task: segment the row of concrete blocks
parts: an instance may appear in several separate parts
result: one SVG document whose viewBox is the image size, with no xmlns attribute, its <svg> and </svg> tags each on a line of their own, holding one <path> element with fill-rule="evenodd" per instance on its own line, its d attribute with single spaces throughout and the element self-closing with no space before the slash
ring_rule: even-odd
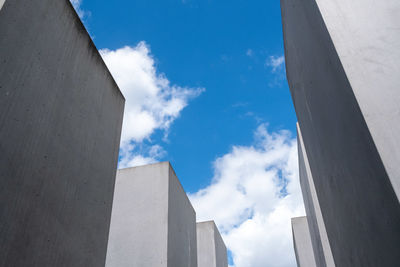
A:
<svg viewBox="0 0 400 267">
<path fill-rule="evenodd" d="M 316 267 L 318 266 L 335 267 L 334 261 L 323 218 L 312 175 L 299 124 L 297 124 L 297 137 L 298 147 L 299 169 L 299 175 L 301 188 L 307 216 L 294 218 L 292 220 L 293 243 L 297 262 L 299 267 Z"/>
<path fill-rule="evenodd" d="M 118 180 L 116 175 L 122 120 L 125 100 L 69 0 L 0 0 L 0 267 L 97 267 L 106 265 L 111 267 L 136 266 L 194 267 L 227 266 L 226 248 L 213 221 L 196 224 L 195 212 L 169 164 L 163 163 L 118 171 Z"/>
<path fill-rule="evenodd" d="M 400 266 L 400 124 L 400 22 L 399 17 L 400 1 L 396 0 L 281 0 L 286 67 L 288 81 L 298 120 L 298 145 L 301 185 L 307 217 L 293 219 L 293 230 L 295 249 L 299 266 L 382 267 Z"/>
<path fill-rule="evenodd" d="M 169 162 L 163 162 L 120 170 L 117 173 L 106 263 L 107 267 L 153 266 L 212 267 L 227 267 L 227 250 L 214 221 L 196 223 L 196 214 L 175 173 Z"/>
</svg>

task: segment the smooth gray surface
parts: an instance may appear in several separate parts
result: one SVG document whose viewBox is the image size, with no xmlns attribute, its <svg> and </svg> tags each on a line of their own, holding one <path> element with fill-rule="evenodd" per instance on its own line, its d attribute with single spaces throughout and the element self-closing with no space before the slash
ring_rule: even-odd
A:
<svg viewBox="0 0 400 267">
<path fill-rule="evenodd" d="M 351 84 L 341 62 L 315 0 L 281 0 L 282 10 L 287 76 L 310 165 L 318 198 L 336 266 L 396 266 L 400 261 L 398 246 L 400 242 L 400 207 L 397 197 L 359 106 Z M 389 91 L 385 85 L 376 90 L 375 95 Z M 353 71 L 367 72 L 372 78 L 375 73 L 369 73 L 369 69 L 361 68 Z M 352 47 L 352 39 L 346 39 L 346 44 Z M 342 1 L 343 8 L 349 6 Z M 348 31 L 344 26 L 340 31 Z M 373 111 L 379 113 L 379 108 Z M 358 12 L 363 12 L 361 8 Z"/>
<path fill-rule="evenodd" d="M 172 167 L 169 164 L 169 179 L 168 212 L 168 267 L 197 267 L 197 252 L 196 229 L 196 214 L 189 200 Z"/>
<path fill-rule="evenodd" d="M 111 267 L 151 266 L 178 267 L 196 267 L 197 256 L 195 213 L 169 162 L 164 162 L 131 168 L 118 170 L 117 175 L 113 206 L 110 232 L 107 255 L 106 266 Z"/>
<path fill-rule="evenodd" d="M 297 124 L 298 156 L 299 154 L 299 175 L 302 192 L 310 233 L 315 259 L 317 266 L 323 266 L 334 267 L 335 265 L 326 231 L 325 224 L 323 220 L 318 198 L 317 197 L 312 175 L 309 164 L 307 154 L 305 149 L 299 124 Z"/>
<path fill-rule="evenodd" d="M 74 10 L 68 0 L 7 0 L 0 12 L 0 223 L 0 266 L 11 267 L 28 266 L 49 267 L 104 266 L 117 162 L 124 103 L 124 99 Z"/>
<path fill-rule="evenodd" d="M 215 221 L 209 221 L 205 222 L 197 222 L 197 251 L 198 267 L 228 267 L 227 256 L 227 250 L 223 240 L 214 222 Z"/>
<path fill-rule="evenodd" d="M 296 259 L 298 267 L 313 267 L 320 266 L 316 264 L 313 250 L 312 245 L 307 219 L 307 217 L 297 217 L 292 219 L 292 225 L 293 241 Z"/>
<path fill-rule="evenodd" d="M 352 88 L 365 120 L 398 198 L 400 201 L 400 140 L 399 136 L 400 130 L 400 95 L 399 91 L 400 85 L 400 21 L 399 17 L 400 11 L 400 0 L 384 0 L 380 1 L 372 0 L 317 0 L 318 6 Z"/>
</svg>

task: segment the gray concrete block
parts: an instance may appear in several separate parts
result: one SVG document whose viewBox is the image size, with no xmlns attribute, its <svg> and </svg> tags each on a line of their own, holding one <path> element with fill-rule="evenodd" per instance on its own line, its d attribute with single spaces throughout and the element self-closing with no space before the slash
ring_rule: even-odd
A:
<svg viewBox="0 0 400 267">
<path fill-rule="evenodd" d="M 118 170 L 115 189 L 111 223 L 106 263 L 107 267 L 129 267 L 134 266 L 197 267 L 196 220 L 196 213 L 168 161 L 160 163 L 125 169 Z"/>
<path fill-rule="evenodd" d="M 1 10 L 4 4 L 5 0 L 0 0 L 0 10 Z"/>
<path fill-rule="evenodd" d="M 92 41 L 68 0 L 7 0 L 0 11 L 0 220 L 0 266 L 60 267 L 67 266 L 104 266 L 107 245 L 124 103 L 123 97 Z"/>
<path fill-rule="evenodd" d="M 393 36 L 388 36 L 389 25 L 397 25 L 392 13 L 382 18 L 383 9 L 387 11 L 396 6 L 394 0 L 376 3 L 367 2 L 377 9 L 377 17 L 371 16 L 371 21 L 383 20 L 376 27 L 388 26 L 377 43 L 365 43 L 365 30 L 362 25 L 351 25 L 357 18 L 348 19 L 351 13 L 358 17 L 360 13 L 369 14 L 361 2 L 335 1 L 336 20 L 342 17 L 350 24 L 339 28 L 322 16 L 319 5 L 323 1 L 307 0 L 281 0 L 287 76 L 313 178 L 315 187 L 332 252 L 336 266 L 396 266 L 400 260 L 398 245 L 400 241 L 400 206 L 395 190 L 396 171 L 390 171 L 388 166 L 393 166 L 380 151 L 387 149 L 379 144 L 386 135 L 397 136 L 397 132 L 385 131 L 393 125 L 399 126 L 392 117 L 400 118 L 388 113 L 386 108 L 379 109 L 387 103 L 382 102 L 380 94 L 398 99 L 391 88 L 399 81 L 395 81 L 399 61 L 389 60 L 389 72 L 383 70 L 384 66 L 371 55 L 372 51 L 378 51 L 386 58 L 386 50 L 393 52 L 393 56 L 396 60 L 400 49 L 394 51 L 392 46 L 398 43 Z M 364 104 L 359 95 L 366 88 L 370 88 L 371 79 L 380 75 L 388 76 L 388 72 L 391 78 L 387 77 L 389 84 L 383 83 L 373 93 L 365 91 L 365 97 L 370 99 Z M 383 121 L 378 124 L 387 126 L 374 133 L 369 116 L 373 114 Z M 338 31 L 345 32 L 360 29 L 362 36 L 356 41 L 347 33 L 343 35 Z M 359 72 L 357 78 L 349 71 L 353 57 L 355 61 L 362 61 L 369 66 L 365 67 L 357 63 L 351 72 Z M 397 150 L 397 144 L 389 138 L 391 147 L 385 154 L 392 149 Z M 375 26 L 371 26 L 373 31 L 372 37 L 380 34 Z M 336 34 L 341 35 L 342 40 L 340 46 Z M 389 109 L 394 110 L 393 103 L 388 101 Z M 357 4 L 358 10 L 347 10 Z M 378 72 L 370 72 L 374 64 Z M 395 43 L 381 42 L 386 38 Z M 397 159 L 397 151 L 392 155 Z M 347 53 L 342 52 L 348 47 Z"/>
<path fill-rule="evenodd" d="M 307 218 L 315 259 L 317 266 L 323 266 L 334 267 L 335 265 L 324 223 L 313 179 L 302 137 L 301 130 L 298 123 L 297 126 L 298 153 L 299 157 L 299 173 L 300 183 L 302 191 Z"/>
<path fill-rule="evenodd" d="M 316 0 L 317 4 L 348 79 L 366 123 L 398 199 L 400 201 L 400 140 L 399 136 L 400 128 L 400 91 L 400 63 L 400 21 L 398 17 L 400 10 L 400 0 L 390 0 L 379 1 L 371 0 Z"/>
<path fill-rule="evenodd" d="M 292 219 L 292 227 L 293 241 L 296 259 L 298 267 L 315 267 L 319 265 L 316 265 L 310 234 L 307 219 L 307 217 L 297 217 Z"/>
<path fill-rule="evenodd" d="M 215 221 L 209 221 L 205 222 L 197 222 L 197 251 L 198 267 L 228 267 L 227 256 L 227 250 L 223 240 L 214 222 Z"/>
</svg>

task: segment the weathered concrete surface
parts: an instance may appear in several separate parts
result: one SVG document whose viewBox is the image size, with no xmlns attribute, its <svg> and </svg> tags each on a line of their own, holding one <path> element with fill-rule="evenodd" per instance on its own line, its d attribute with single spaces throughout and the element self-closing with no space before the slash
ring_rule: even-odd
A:
<svg viewBox="0 0 400 267">
<path fill-rule="evenodd" d="M 366 93 L 372 100 L 360 110 L 361 99 L 357 93 L 370 86 L 368 83 L 378 75 L 387 74 L 386 67 L 376 63 L 376 73 L 369 68 L 358 65 L 353 71 L 364 77 L 364 86 L 349 79 L 354 79 L 348 70 L 343 68 L 342 61 L 348 62 L 347 67 L 351 64 L 351 59 L 368 61 L 371 53 L 367 48 L 368 44 L 360 41 L 366 49 L 359 49 L 358 43 L 347 32 L 344 36 L 342 50 L 347 46 L 351 48 L 346 55 L 350 58 L 343 58 L 343 52 L 339 56 L 336 49 L 336 42 L 332 42 L 333 31 L 349 31 L 355 25 L 347 25 L 339 28 L 331 23 L 328 31 L 315 0 L 281 0 L 282 9 L 287 75 L 311 170 L 318 198 L 336 266 L 396 266 L 400 260 L 398 245 L 400 241 L 400 206 L 392 182 L 397 179 L 389 169 L 390 162 L 380 155 L 375 145 L 385 140 L 378 141 L 377 132 L 371 137 L 372 128 L 365 108 L 369 108 L 373 114 L 382 114 L 379 118 L 386 121 L 387 113 L 386 108 L 379 110 L 384 105 L 379 94 L 393 95 L 392 86 L 399 81 L 395 81 L 397 69 L 391 60 L 389 64 L 392 71 L 388 84 L 384 83 L 372 94 Z M 372 21 L 383 20 L 385 25 L 389 25 L 394 16 L 381 17 L 383 7 L 394 7 L 394 0 L 377 4 L 369 3 L 378 9 L 377 17 L 371 16 Z M 348 17 L 353 11 L 346 10 L 354 5 L 348 2 L 334 0 L 341 5 L 335 7 L 346 11 L 338 11 L 336 19 L 343 14 L 346 22 L 353 23 L 358 18 L 350 19 Z M 386 54 L 383 38 L 393 41 L 394 36 L 386 36 L 389 28 L 384 31 L 381 39 L 370 48 L 375 47 L 374 52 Z M 362 3 L 357 0 L 358 9 L 354 15 L 366 12 Z M 392 46 L 395 42 L 386 47 L 394 53 L 396 59 L 400 50 L 393 51 Z M 372 36 L 380 35 L 375 27 Z M 383 123 L 394 123 L 392 118 Z M 389 130 L 384 136 L 388 134 L 398 135 Z M 384 131 L 393 126 L 389 126 L 378 131 Z M 389 100 L 389 108 L 395 109 Z M 371 104 L 376 97 L 377 104 Z M 362 39 L 365 33 L 362 29 Z M 364 117 L 369 121 L 368 126 Z M 397 149 L 393 142 L 393 149 Z"/>
<path fill-rule="evenodd" d="M 227 250 L 223 240 L 214 222 L 215 221 L 209 221 L 205 222 L 201 222 L 197 223 L 197 251 L 198 267 L 228 267 L 227 256 Z"/>
<path fill-rule="evenodd" d="M 299 172 L 300 182 L 307 218 L 316 264 L 318 266 L 323 266 L 334 267 L 335 265 L 325 227 L 319 203 L 318 197 L 317 197 L 312 175 L 309 164 L 307 154 L 305 149 L 299 124 L 297 124 L 298 156 L 299 154 Z"/>
<path fill-rule="evenodd" d="M 149 266 L 186 267 L 197 267 L 196 220 L 195 212 L 168 161 L 144 166 L 118 170 L 115 189 L 109 240 L 106 263 L 107 267 Z"/>
<path fill-rule="evenodd" d="M 297 217 L 292 219 L 292 227 L 293 241 L 296 259 L 298 267 L 315 267 L 319 265 L 316 265 L 310 234 L 307 219 L 307 217 Z"/>
<path fill-rule="evenodd" d="M 7 0 L 0 12 L 0 223 L 0 266 L 27 267 L 104 266 L 106 252 L 123 111 L 124 99 L 74 10 L 68 0 Z"/>
</svg>

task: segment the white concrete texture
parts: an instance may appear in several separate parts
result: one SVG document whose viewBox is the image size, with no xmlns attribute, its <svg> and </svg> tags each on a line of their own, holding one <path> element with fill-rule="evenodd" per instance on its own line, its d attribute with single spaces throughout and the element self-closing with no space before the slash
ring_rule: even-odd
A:
<svg viewBox="0 0 400 267">
<path fill-rule="evenodd" d="M 197 251 L 198 267 L 228 267 L 227 256 L 227 250 L 223 240 L 214 222 L 215 221 L 209 221 L 205 222 L 197 222 Z"/>
<path fill-rule="evenodd" d="M 309 229 L 307 219 L 307 217 L 303 216 L 305 217 L 300 217 L 292 218 L 292 223 L 293 241 L 296 258 L 298 267 L 317 267 L 312 246 Z"/>
<path fill-rule="evenodd" d="M 156 267 L 197 267 L 196 218 L 195 212 L 188 199 L 169 162 L 163 162 L 143 166 L 118 170 L 117 174 L 114 197 L 108 247 L 106 262 L 107 267 L 149 266 Z"/>
<path fill-rule="evenodd" d="M 299 124 L 297 124 L 298 149 L 299 157 L 299 169 L 300 167 L 299 175 L 307 217 L 314 254 L 317 265 L 320 266 L 335 267 L 335 265 L 328 238 L 317 195 L 306 151 L 305 149 Z"/>
<path fill-rule="evenodd" d="M 398 198 L 400 200 L 400 141 L 399 137 L 400 127 L 400 95 L 399 91 L 400 85 L 400 21 L 399 17 L 400 11 L 400 0 L 384 0 L 380 1 L 372 0 L 316 0 L 318 6 L 331 38 L 352 88 L 365 120 Z"/>
</svg>

